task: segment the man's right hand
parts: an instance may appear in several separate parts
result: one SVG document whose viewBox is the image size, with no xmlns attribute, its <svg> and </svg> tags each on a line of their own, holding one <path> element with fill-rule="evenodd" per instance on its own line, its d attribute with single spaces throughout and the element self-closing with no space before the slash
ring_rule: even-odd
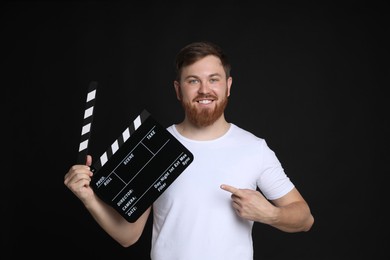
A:
<svg viewBox="0 0 390 260">
<path fill-rule="evenodd" d="M 73 165 L 65 175 L 64 180 L 64 184 L 81 200 L 84 204 L 88 204 L 89 201 L 96 199 L 95 194 L 93 190 L 90 186 L 90 182 L 93 175 L 92 171 L 90 170 L 90 166 L 92 163 L 92 158 L 89 154 L 86 161 L 86 165 Z"/>
</svg>

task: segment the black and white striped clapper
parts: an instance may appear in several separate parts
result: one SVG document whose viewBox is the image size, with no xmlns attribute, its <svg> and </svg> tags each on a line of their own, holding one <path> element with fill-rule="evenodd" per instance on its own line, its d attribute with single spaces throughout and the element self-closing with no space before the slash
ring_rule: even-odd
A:
<svg viewBox="0 0 390 260">
<path fill-rule="evenodd" d="M 97 171 L 110 159 L 112 155 L 116 153 L 119 149 L 141 125 L 141 124 L 145 122 L 146 120 L 150 115 L 150 114 L 147 110 L 143 110 L 129 125 L 122 133 L 111 145 L 100 157 L 93 165 L 92 167 L 93 171 Z"/>
<path fill-rule="evenodd" d="M 80 164 L 84 164 L 86 163 L 86 159 L 88 152 L 88 147 L 91 134 L 91 130 L 93 119 L 93 115 L 96 97 L 97 83 L 96 81 L 92 81 L 89 86 L 87 93 L 86 102 L 83 120 L 83 124 L 81 132 L 81 139 L 79 147 L 78 160 L 77 162 Z"/>
</svg>

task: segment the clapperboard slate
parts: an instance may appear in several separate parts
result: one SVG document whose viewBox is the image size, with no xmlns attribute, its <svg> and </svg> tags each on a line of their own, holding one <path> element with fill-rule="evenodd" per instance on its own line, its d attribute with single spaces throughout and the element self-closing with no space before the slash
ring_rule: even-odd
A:
<svg viewBox="0 0 390 260">
<path fill-rule="evenodd" d="M 193 161 L 193 154 L 170 133 L 155 120 L 148 111 L 143 110 L 138 117 L 131 121 L 129 125 L 105 153 L 97 160 L 95 159 L 91 168 L 94 174 L 90 185 L 101 199 L 113 207 L 129 222 L 135 222 L 152 204 Z M 79 152 L 79 163 L 85 163 L 92 121 L 93 109 L 95 103 L 97 82 L 91 82 L 88 92 Z"/>
</svg>

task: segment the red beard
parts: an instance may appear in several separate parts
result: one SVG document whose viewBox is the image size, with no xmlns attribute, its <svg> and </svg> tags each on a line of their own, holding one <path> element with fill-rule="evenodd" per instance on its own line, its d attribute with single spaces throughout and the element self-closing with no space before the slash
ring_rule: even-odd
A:
<svg viewBox="0 0 390 260">
<path fill-rule="evenodd" d="M 228 98 L 227 96 L 222 99 L 220 103 L 216 103 L 215 108 L 213 109 L 207 108 L 199 109 L 190 102 L 184 102 L 182 101 L 181 103 L 185 111 L 187 117 L 189 121 L 193 124 L 198 127 L 205 127 L 211 125 L 223 114 L 228 102 Z M 205 97 L 205 95 L 201 95 L 197 97 L 196 98 L 196 99 Z M 212 96 L 214 98 L 215 98 L 214 102 L 218 102 L 217 101 L 216 97 Z"/>
</svg>

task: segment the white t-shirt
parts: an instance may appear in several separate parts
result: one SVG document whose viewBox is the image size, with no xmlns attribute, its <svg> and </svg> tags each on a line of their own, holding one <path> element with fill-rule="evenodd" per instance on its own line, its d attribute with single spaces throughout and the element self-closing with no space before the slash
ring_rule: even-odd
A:
<svg viewBox="0 0 390 260">
<path fill-rule="evenodd" d="M 151 259 L 156 260 L 253 260 L 252 227 L 254 222 L 240 218 L 232 208 L 231 194 L 221 189 L 220 184 L 227 184 L 238 188 L 255 189 L 259 187 L 263 194 L 269 199 L 278 199 L 290 191 L 295 186 L 286 175 L 279 161 L 272 150 L 268 147 L 264 139 L 259 138 L 231 123 L 230 128 L 226 134 L 219 138 L 209 141 L 196 141 L 186 138 L 179 134 L 174 125 L 166 129 L 194 154 L 194 160 L 161 195 L 153 204 L 153 225 Z"/>
</svg>

